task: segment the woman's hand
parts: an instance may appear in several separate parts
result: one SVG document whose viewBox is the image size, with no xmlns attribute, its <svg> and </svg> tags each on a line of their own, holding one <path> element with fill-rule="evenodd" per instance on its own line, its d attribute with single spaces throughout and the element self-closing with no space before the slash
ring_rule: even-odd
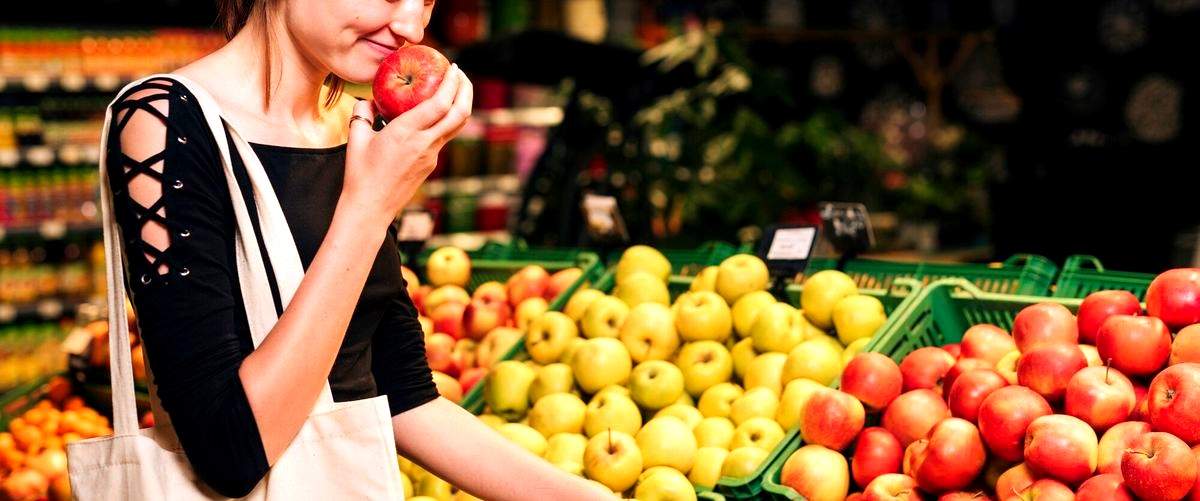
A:
<svg viewBox="0 0 1200 501">
<path fill-rule="evenodd" d="M 388 223 L 408 204 L 421 184 L 434 169 L 440 149 L 462 129 L 471 114 L 473 98 L 473 86 L 457 65 L 451 65 L 440 86 L 433 96 L 397 117 L 376 133 L 365 120 L 351 120 L 347 149 L 346 166 L 341 202 L 347 202 L 350 210 L 366 211 L 378 215 Z M 356 104 L 353 114 L 357 116 L 374 117 L 373 105 L 365 100 Z"/>
</svg>

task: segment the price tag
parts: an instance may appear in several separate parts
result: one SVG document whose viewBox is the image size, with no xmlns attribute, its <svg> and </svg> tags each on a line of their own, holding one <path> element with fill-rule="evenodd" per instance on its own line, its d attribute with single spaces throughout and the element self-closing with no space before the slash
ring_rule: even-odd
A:
<svg viewBox="0 0 1200 501">
<path fill-rule="evenodd" d="M 39 227 L 39 234 L 44 238 L 50 240 L 63 238 L 67 231 L 67 226 L 65 222 L 57 220 L 51 220 L 42 223 Z"/>
<path fill-rule="evenodd" d="M 7 323 L 12 321 L 16 316 L 17 312 L 16 308 L 12 305 L 7 303 L 0 303 L 0 323 Z"/>
<path fill-rule="evenodd" d="M 73 355 L 82 356 L 86 354 L 90 346 L 92 337 L 90 333 L 85 329 L 80 328 L 76 328 L 62 341 L 60 345 L 63 352 L 69 355 Z"/>
<path fill-rule="evenodd" d="M 600 242 L 626 242 L 630 239 L 618 206 L 617 201 L 613 196 L 599 195 L 589 193 L 584 195 L 581 205 L 587 225 L 587 230 L 593 240 Z"/>
<path fill-rule="evenodd" d="M 43 73 L 37 72 L 32 72 L 24 75 L 22 83 L 27 90 L 33 92 L 44 92 L 49 86 L 51 81 L 50 77 Z"/>
<path fill-rule="evenodd" d="M 400 218 L 397 234 L 397 239 L 402 242 L 426 242 L 433 234 L 435 224 L 432 215 L 429 211 L 422 209 L 407 209 L 402 214 Z"/>
<path fill-rule="evenodd" d="M 65 164 L 79 164 L 82 158 L 82 152 L 78 146 L 69 144 L 61 147 L 58 155 L 61 162 Z"/>
<path fill-rule="evenodd" d="M 45 299 L 37 303 L 36 308 L 38 315 L 45 319 L 50 320 L 60 318 L 63 311 L 63 305 L 62 301 L 55 299 Z"/>
<path fill-rule="evenodd" d="M 825 230 L 824 233 L 836 249 L 844 255 L 855 255 L 870 249 L 875 245 L 875 239 L 868 212 L 864 204 L 858 203 L 822 202 L 819 206 L 819 210 Z"/>
<path fill-rule="evenodd" d="M 791 277 L 803 271 L 810 257 L 818 235 L 818 227 L 811 225 L 775 225 L 766 228 L 763 238 L 759 245 L 758 254 L 766 263 L 773 276 L 780 277 Z"/>
</svg>

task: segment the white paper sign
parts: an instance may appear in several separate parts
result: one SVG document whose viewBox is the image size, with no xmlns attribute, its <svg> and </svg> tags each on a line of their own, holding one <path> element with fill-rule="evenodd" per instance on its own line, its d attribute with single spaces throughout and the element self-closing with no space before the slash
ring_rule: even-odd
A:
<svg viewBox="0 0 1200 501">
<path fill-rule="evenodd" d="M 773 239 L 767 253 L 767 260 L 807 260 L 812 250 L 816 235 L 816 228 L 806 227 L 804 228 L 781 228 L 775 231 Z"/>
</svg>

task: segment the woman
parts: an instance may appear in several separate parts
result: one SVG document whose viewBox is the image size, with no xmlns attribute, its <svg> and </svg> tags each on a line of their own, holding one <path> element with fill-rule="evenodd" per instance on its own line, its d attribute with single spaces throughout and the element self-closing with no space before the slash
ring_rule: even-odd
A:
<svg viewBox="0 0 1200 501">
<path fill-rule="evenodd" d="M 434 97 L 375 132 L 371 126 L 372 105 L 341 93 L 341 81 L 369 82 L 383 57 L 399 46 L 421 42 L 434 2 L 415 0 L 222 0 L 219 4 L 229 42 L 219 50 L 176 71 L 217 98 L 225 123 L 248 141 L 261 160 L 278 197 L 306 271 L 298 291 L 262 344 L 253 350 L 238 284 L 231 202 L 216 143 L 194 96 L 175 80 L 154 78 L 128 91 L 115 106 L 108 153 L 115 211 L 126 242 L 130 289 L 161 402 L 199 479 L 224 496 L 238 497 L 252 490 L 292 441 L 328 379 L 335 401 L 354 400 L 382 394 L 388 396 L 396 445 L 403 454 L 455 485 L 486 499 L 601 499 L 612 495 L 595 484 L 560 471 L 499 436 L 455 404 L 438 397 L 425 359 L 421 327 L 401 276 L 393 220 L 433 168 L 439 149 L 461 129 L 471 111 L 472 85 L 455 65 Z"/>
</svg>

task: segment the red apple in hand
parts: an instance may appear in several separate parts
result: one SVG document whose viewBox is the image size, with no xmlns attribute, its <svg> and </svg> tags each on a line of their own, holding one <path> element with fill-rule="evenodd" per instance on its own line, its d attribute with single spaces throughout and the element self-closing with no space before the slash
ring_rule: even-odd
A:
<svg viewBox="0 0 1200 501">
<path fill-rule="evenodd" d="M 1108 318 L 1098 331 L 1097 348 L 1101 359 L 1132 378 L 1152 375 L 1165 366 L 1170 356 L 1172 339 L 1165 324 L 1160 320 L 1153 317 L 1122 315 L 1115 315 Z"/>
<path fill-rule="evenodd" d="M 1134 501 L 1132 494 L 1124 485 L 1122 475 L 1109 473 L 1095 476 L 1082 483 L 1076 492 L 1076 501 Z"/>
<path fill-rule="evenodd" d="M 903 391 L 907 392 L 917 389 L 932 389 L 939 394 L 941 394 L 940 384 L 942 379 L 951 368 L 955 365 L 956 361 L 953 355 L 939 347 L 924 347 L 913 351 L 902 360 L 900 365 L 903 381 Z"/>
<path fill-rule="evenodd" d="M 900 368 L 891 358 L 879 353 L 858 353 L 846 366 L 841 377 L 841 390 L 857 398 L 868 408 L 872 410 L 881 410 L 888 406 L 901 392 L 902 384 L 902 376 Z"/>
<path fill-rule="evenodd" d="M 1028 427 L 1036 418 L 1052 414 L 1052 409 L 1045 399 L 1030 389 L 1022 386 L 1006 386 L 991 393 L 983 402 L 979 409 L 978 420 L 979 428 L 984 440 L 990 451 L 999 458 L 1012 462 L 1021 461 L 1023 457 L 1025 436 Z"/>
<path fill-rule="evenodd" d="M 1043 344 L 1022 352 L 1017 364 L 1018 383 L 1035 391 L 1050 402 L 1058 402 L 1063 398 L 1068 384 L 1075 373 L 1087 367 L 1087 360 L 1076 344 Z"/>
<path fill-rule="evenodd" d="M 949 410 L 946 404 L 936 393 L 928 389 L 919 389 L 901 394 L 889 405 L 884 413 L 882 420 L 883 427 L 894 434 L 904 448 L 915 441 L 925 437 L 928 433 L 937 423 L 950 416 Z"/>
<path fill-rule="evenodd" d="M 1065 343 L 1075 345 L 1079 340 L 1078 327 L 1074 315 L 1064 306 L 1054 303 L 1038 303 L 1021 310 L 1014 319 L 1012 335 L 1018 349 L 1023 353 L 1039 345 Z"/>
<path fill-rule="evenodd" d="M 984 400 L 993 392 L 1008 385 L 1007 381 L 998 373 L 991 369 L 976 369 L 957 378 L 949 393 L 948 400 L 948 405 L 953 416 L 965 419 L 973 423 L 977 422 L 979 408 Z"/>
<path fill-rule="evenodd" d="M 1160 318 L 1172 330 L 1177 330 L 1192 324 L 1200 323 L 1200 269 L 1195 268 L 1172 269 L 1159 275 L 1152 281 L 1145 295 L 1148 315 Z"/>
<path fill-rule="evenodd" d="M 1150 422 L 1155 430 L 1170 433 L 1190 444 L 1200 443 L 1200 363 L 1182 363 L 1169 367 L 1158 374 L 1151 382 L 1147 399 Z"/>
<path fill-rule="evenodd" d="M 1141 421 L 1128 421 L 1113 426 L 1106 431 L 1100 439 L 1098 447 L 1098 457 L 1097 472 L 1102 474 L 1111 473 L 1121 474 L 1121 459 L 1124 451 L 1130 448 L 1145 434 L 1151 431 L 1151 424 Z"/>
<path fill-rule="evenodd" d="M 977 428 L 968 421 L 958 418 L 946 418 L 931 429 L 927 437 L 913 444 L 910 448 L 916 448 L 915 456 L 912 460 L 911 471 L 918 484 L 923 490 L 934 493 L 938 493 L 963 489 L 973 481 L 983 469 L 986 459 L 986 451 Z"/>
<path fill-rule="evenodd" d="M 1152 432 L 1143 435 L 1133 447 L 1125 451 L 1122 457 L 1122 475 L 1126 486 L 1137 496 L 1142 499 L 1165 500 L 1180 500 L 1193 488 L 1197 478 L 1197 461 L 1192 452 L 1182 440 L 1168 433 Z"/>
<path fill-rule="evenodd" d="M 800 425 L 805 443 L 821 445 L 834 450 L 841 450 L 846 448 L 862 430 L 865 420 L 865 409 L 860 401 L 847 393 L 832 389 L 823 389 L 815 392 L 803 406 Z"/>
<path fill-rule="evenodd" d="M 1097 466 L 1098 442 L 1095 432 L 1088 424 L 1075 417 L 1057 414 L 1036 418 L 1027 429 L 1024 452 L 1025 463 L 1035 475 L 1057 479 L 1069 485 L 1075 485 L 1092 476 Z"/>
<path fill-rule="evenodd" d="M 880 476 L 871 481 L 864 489 L 862 500 L 867 501 L 921 501 L 922 497 L 918 491 L 916 480 L 909 476 L 897 473 L 889 473 Z"/>
<path fill-rule="evenodd" d="M 1112 426 L 1127 420 L 1136 405 L 1136 395 L 1131 381 L 1117 370 L 1109 367 L 1088 367 L 1076 373 L 1071 379 L 1066 388 L 1064 410 L 1066 414 L 1079 418 L 1097 430 L 1102 432 Z"/>
<path fill-rule="evenodd" d="M 948 400 L 948 396 L 956 380 L 962 375 L 976 369 L 991 369 L 995 366 L 983 359 L 971 358 L 960 358 L 956 363 L 945 375 L 942 380 L 942 393 Z"/>
<path fill-rule="evenodd" d="M 1171 353 L 1169 359 L 1169 364 L 1173 365 L 1186 362 L 1200 362 L 1200 324 L 1194 324 L 1182 329 L 1177 333 L 1171 346 Z"/>
<path fill-rule="evenodd" d="M 963 336 L 961 344 L 962 358 L 977 358 L 985 360 L 994 365 L 1009 352 L 1018 349 L 1014 339 L 1004 330 L 997 326 L 989 324 L 977 324 L 967 329 Z"/>
<path fill-rule="evenodd" d="M 1080 343 L 1095 344 L 1100 326 L 1112 315 L 1140 315 L 1141 307 L 1137 297 L 1127 291 L 1119 290 L 1098 291 L 1088 295 L 1082 302 L 1079 308 L 1077 318 Z"/>
<path fill-rule="evenodd" d="M 870 427 L 863 430 L 856 440 L 853 454 L 850 464 L 852 476 L 856 485 L 864 488 L 880 475 L 900 472 L 903 450 L 898 440 L 892 433 L 881 427 Z"/>
<path fill-rule="evenodd" d="M 400 48 L 383 59 L 374 78 L 372 92 L 375 103 L 379 111 L 387 120 L 391 120 L 434 95 L 441 83 L 450 65 L 449 61 L 440 53 L 434 49 L 421 45 L 410 45 Z"/>
</svg>

